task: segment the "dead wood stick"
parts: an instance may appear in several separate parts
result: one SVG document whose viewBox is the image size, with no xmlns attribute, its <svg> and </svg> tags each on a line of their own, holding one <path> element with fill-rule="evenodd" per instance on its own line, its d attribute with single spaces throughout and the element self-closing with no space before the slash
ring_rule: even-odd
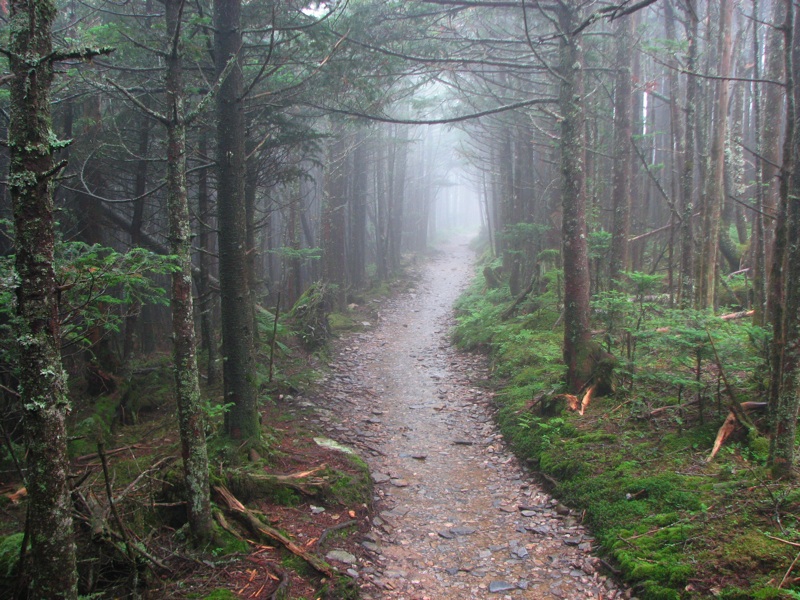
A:
<svg viewBox="0 0 800 600">
<path fill-rule="evenodd" d="M 105 451 L 106 458 L 107 457 L 113 456 L 124 452 L 130 450 L 146 448 L 146 446 L 142 444 L 134 444 L 132 445 L 124 446 Z M 81 462 L 92 459 L 99 455 L 96 453 L 91 453 L 84 455 L 74 458 L 74 462 Z"/>
<path fill-rule="evenodd" d="M 648 417 L 652 417 L 667 411 L 671 409 L 680 409 L 688 407 L 694 405 L 699 404 L 700 400 L 696 399 L 682 404 L 668 405 L 654 409 L 648 414 Z"/>
<path fill-rule="evenodd" d="M 105 487 L 110 510 L 120 531 L 119 532 L 126 549 L 129 559 L 133 562 L 134 558 L 126 529 L 119 515 L 114 502 L 114 498 L 108 471 L 107 460 L 102 441 L 97 446 L 99 456 L 101 460 L 105 483 Z"/>
<path fill-rule="evenodd" d="M 303 559 L 317 571 L 330 578 L 334 578 L 334 571 L 327 563 L 315 555 L 308 553 L 277 530 L 263 523 L 253 512 L 248 509 L 224 486 L 213 486 L 220 502 L 248 527 L 252 532 L 280 543 L 289 551 Z"/>
<path fill-rule="evenodd" d="M 799 553 L 792 562 L 780 583 L 778 587 L 780 590 L 786 582 L 793 569 L 800 558 L 800 553 Z"/>
<path fill-rule="evenodd" d="M 357 525 L 357 520 L 348 520 L 328 528 L 323 531 L 317 540 L 315 544 L 315 551 L 318 552 L 323 543 L 328 536 L 332 533 L 346 528 L 352 526 Z"/>
<path fill-rule="evenodd" d="M 536 277 L 533 276 L 525 290 L 517 296 L 512 304 L 501 313 L 501 320 L 504 321 L 508 320 L 513 314 L 517 308 L 533 291 L 536 281 Z"/>
<path fill-rule="evenodd" d="M 168 456 L 159 460 L 148 469 L 139 474 L 114 500 L 117 503 L 122 500 L 125 496 L 133 490 L 143 478 L 176 460 L 176 456 Z"/>
<path fill-rule="evenodd" d="M 736 418 L 749 432 L 758 430 L 747 415 L 741 404 L 737 401 L 733 390 L 728 380 L 720 358 L 709 330 L 706 328 L 706 333 L 714 353 L 716 363 L 725 387 L 729 400 L 729 405 L 730 411 L 734 414 Z"/>
<path fill-rule="evenodd" d="M 269 600 L 276 600 L 285 597 L 283 593 L 289 585 L 289 577 L 286 571 L 285 571 L 274 564 L 270 564 L 270 568 L 276 571 L 279 577 L 279 584 L 269 597 Z"/>
<path fill-rule="evenodd" d="M 126 548 L 130 547 L 132 551 L 148 561 L 153 565 L 166 572 L 172 574 L 173 570 L 156 557 L 148 552 L 140 541 L 137 543 L 131 543 L 125 542 L 119 534 L 112 530 L 108 530 L 111 536 L 124 543 Z"/>
<path fill-rule="evenodd" d="M 796 542 L 794 542 L 781 538 L 767 534 L 764 534 L 767 538 L 784 543 L 791 546 L 796 547 L 800 547 L 800 543 Z"/>
</svg>

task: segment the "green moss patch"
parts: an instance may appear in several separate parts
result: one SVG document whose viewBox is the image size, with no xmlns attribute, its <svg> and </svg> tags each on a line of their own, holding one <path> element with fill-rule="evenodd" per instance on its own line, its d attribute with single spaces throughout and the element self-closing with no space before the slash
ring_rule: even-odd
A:
<svg viewBox="0 0 800 600">
<path fill-rule="evenodd" d="M 603 348 L 621 360 L 615 371 L 619 384 L 613 396 L 594 398 L 584 416 L 565 411 L 563 403 L 551 402 L 561 391 L 564 369 L 561 358 L 562 331 L 558 326 L 557 294 L 550 290 L 518 307 L 510 317 L 506 310 L 512 301 L 505 286 L 489 290 L 480 274 L 457 304 L 458 323 L 452 337 L 461 348 L 488 351 L 496 384 L 499 426 L 518 455 L 546 477 L 560 501 L 581 511 L 596 540 L 595 550 L 618 567 L 624 579 L 642 600 L 705 598 L 799 598 L 800 591 L 791 576 L 780 591 L 776 588 L 795 558 L 797 549 L 772 537 L 800 542 L 800 492 L 795 484 L 770 481 L 764 465 L 768 441 L 759 436 L 749 441 L 742 435 L 726 444 L 714 462 L 706 462 L 719 426 L 727 414 L 725 391 L 707 339 L 712 335 L 729 380 L 740 400 L 758 399 L 760 356 L 752 345 L 759 338 L 749 325 L 724 322 L 706 313 L 679 313 L 650 305 L 645 294 L 606 294 L 596 306 L 597 329 L 604 331 Z"/>
</svg>

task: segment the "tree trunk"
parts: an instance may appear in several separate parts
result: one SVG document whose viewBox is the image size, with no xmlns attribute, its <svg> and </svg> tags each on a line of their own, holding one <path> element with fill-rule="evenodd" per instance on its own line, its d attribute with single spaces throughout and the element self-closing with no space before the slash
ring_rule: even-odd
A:
<svg viewBox="0 0 800 600">
<path fill-rule="evenodd" d="M 721 225 L 722 208 L 725 201 L 725 152 L 727 135 L 728 107 L 730 84 L 727 79 L 719 79 L 716 84 L 716 91 L 712 141 L 710 153 L 710 162 L 709 185 L 703 209 L 703 232 L 698 297 L 698 306 L 702 308 L 714 307 L 715 300 L 718 254 Z M 733 6 L 730 0 L 720 0 L 719 65 L 718 76 L 725 78 L 730 76 L 732 47 L 731 40 L 731 23 Z"/>
<path fill-rule="evenodd" d="M 766 231 L 764 215 L 766 192 L 764 188 L 765 161 L 760 158 L 764 152 L 762 129 L 762 108 L 761 85 L 758 81 L 761 76 L 761 48 L 759 35 L 759 26 L 755 23 L 753 37 L 753 76 L 754 80 L 752 93 L 753 101 L 753 118 L 755 154 L 755 196 L 756 210 L 753 219 L 751 238 L 752 250 L 754 325 L 765 326 L 767 316 L 766 305 L 767 301 L 766 240 Z M 759 19 L 759 0 L 753 0 L 753 14 Z M 774 37 L 780 38 L 779 32 L 769 31 L 767 39 Z M 779 1 L 774 3 L 774 11 L 783 4 Z M 776 60 L 772 56 L 767 60 Z M 774 144 L 770 139 L 770 146 Z"/>
<path fill-rule="evenodd" d="M 768 214 L 778 214 L 781 179 L 782 175 L 774 165 L 781 165 L 781 134 L 783 119 L 786 112 L 785 106 L 786 90 L 782 85 L 765 85 L 762 135 L 764 160 L 760 161 L 761 181 L 764 188 L 763 210 Z M 786 2 L 782 0 L 774 0 L 772 21 L 777 27 L 766 27 L 765 78 L 774 81 L 782 81 L 785 76 L 785 46 L 784 32 L 780 32 L 780 25 L 786 22 Z M 771 313 L 773 309 L 772 301 L 780 301 L 769 292 L 771 285 L 769 279 L 772 273 L 771 266 L 775 261 L 771 255 L 775 244 L 776 229 L 779 222 L 777 219 L 767 219 L 764 224 L 765 272 L 767 293 L 767 319 L 771 319 Z"/>
<path fill-rule="evenodd" d="M 402 251 L 406 176 L 409 140 L 405 137 L 405 128 L 397 127 L 395 138 L 390 142 L 394 147 L 395 152 L 393 164 L 391 184 L 388 191 L 389 211 L 388 235 L 389 263 L 392 272 L 398 272 L 400 268 Z"/>
<path fill-rule="evenodd" d="M 696 77 L 689 75 L 687 81 L 685 116 L 686 120 L 683 164 L 680 180 L 681 194 L 681 221 L 680 242 L 681 252 L 679 304 L 682 308 L 689 308 L 694 302 L 694 182 L 695 160 L 695 133 L 699 85 Z M 698 47 L 699 41 L 697 8 L 693 0 L 686 0 L 686 17 L 688 21 L 687 34 L 689 49 L 687 60 L 687 70 L 694 72 L 697 67 Z"/>
<path fill-rule="evenodd" d="M 241 0 L 214 0 L 215 59 L 218 76 L 223 76 L 229 61 L 236 61 L 236 65 L 230 69 L 217 94 L 217 207 L 218 227 L 224 393 L 225 402 L 233 404 L 225 416 L 225 431 L 232 439 L 260 439 L 260 428 L 255 381 L 253 314 L 248 272 L 248 259 L 246 210 L 244 189 L 245 171 L 245 128 L 243 98 L 243 75 L 239 53 L 242 47 L 241 21 Z"/>
<path fill-rule="evenodd" d="M 215 386 L 219 380 L 220 372 L 214 322 L 215 294 L 210 282 L 211 258 L 213 251 L 211 244 L 211 210 L 209 204 L 208 175 L 208 169 L 203 169 L 200 173 L 198 183 L 198 212 L 200 223 L 200 228 L 198 236 L 199 254 L 199 271 L 198 284 L 200 299 L 200 317 L 202 340 L 202 346 L 207 355 L 207 383 L 209 387 Z M 200 132 L 199 152 L 204 158 L 208 153 L 206 132 Z"/>
<path fill-rule="evenodd" d="M 346 303 L 347 275 L 346 228 L 347 218 L 347 195 L 345 174 L 347 163 L 346 139 L 343 130 L 334 133 L 335 139 L 329 146 L 324 181 L 322 225 L 323 264 L 323 277 L 325 281 L 336 286 L 333 294 L 335 309 L 342 309 Z"/>
<path fill-rule="evenodd" d="M 66 375 L 61 364 L 58 301 L 54 268 L 55 229 L 52 191 L 53 179 L 63 165 L 54 166 L 53 156 L 57 143 L 52 128 L 50 108 L 50 89 L 53 79 L 51 30 L 56 14 L 55 4 L 50 0 L 14 0 L 11 4 L 8 60 L 13 77 L 10 82 L 11 95 L 8 134 L 10 161 L 9 185 L 14 215 L 16 246 L 17 299 L 19 368 L 18 373 L 20 398 L 23 414 L 27 447 L 28 532 L 31 582 L 28 592 L 32 598 L 77 598 L 76 561 L 66 447 L 67 438 L 65 420 L 68 407 Z"/>
<path fill-rule="evenodd" d="M 561 5 L 557 13 L 561 33 L 559 74 L 561 78 L 559 102 L 562 117 L 561 128 L 561 145 L 563 266 L 565 287 L 564 314 L 564 360 L 567 367 L 567 391 L 578 392 L 588 380 L 590 368 L 586 360 L 591 334 L 589 323 L 589 271 L 586 232 L 586 199 L 584 169 L 584 136 L 582 51 L 579 36 L 572 34 L 578 22 L 577 9 L 571 1 Z"/>
<path fill-rule="evenodd" d="M 632 167 L 631 157 L 632 109 L 632 75 L 631 71 L 632 41 L 632 19 L 625 17 L 618 21 L 616 36 L 617 53 L 616 60 L 617 71 L 614 102 L 614 157 L 613 180 L 613 221 L 611 251 L 609 267 L 610 286 L 615 287 L 621 272 L 627 270 L 628 256 L 628 240 L 630 233 L 631 187 Z"/>
<path fill-rule="evenodd" d="M 140 122 L 138 149 L 137 153 L 140 158 L 137 163 L 134 188 L 134 196 L 138 198 L 134 203 L 130 229 L 131 247 L 139 247 L 141 242 L 141 235 L 144 218 L 145 199 L 140 197 L 146 193 L 147 185 L 148 167 L 149 163 L 148 159 L 151 119 L 148 115 L 142 114 Z M 138 314 L 141 307 L 137 301 L 136 306 L 131 307 L 131 314 L 126 318 L 125 323 L 123 350 L 123 360 L 127 361 L 131 356 L 134 350 L 136 335 L 136 328 L 138 320 Z"/>
<path fill-rule="evenodd" d="M 363 288 L 366 277 L 366 243 L 367 221 L 367 177 L 368 173 L 367 164 L 366 139 L 364 132 L 359 132 L 355 139 L 355 145 L 352 155 L 352 178 L 350 244 L 350 258 L 348 265 L 350 272 L 349 280 L 355 289 Z"/>
<path fill-rule="evenodd" d="M 167 138 L 167 191 L 171 253 L 177 258 L 178 270 L 172 273 L 172 295 L 171 299 L 172 317 L 173 351 L 178 412 L 188 516 L 191 533 L 198 544 L 210 539 L 212 531 L 208 463 L 205 432 L 205 421 L 199 384 L 193 309 L 192 287 L 191 226 L 188 200 L 186 166 L 186 133 L 184 93 L 183 89 L 181 45 L 172 41 L 180 39 L 180 18 L 183 0 L 165 0 L 167 39 L 170 51 L 166 53 Z"/>
<path fill-rule="evenodd" d="M 787 0 L 785 33 L 786 87 L 788 91 L 786 98 L 786 126 L 780 195 L 780 204 L 786 206 L 785 219 L 779 219 L 775 234 L 776 243 L 773 261 L 783 264 L 786 257 L 787 271 L 784 278 L 773 269 L 773 278 L 785 282 L 785 293 L 781 327 L 775 331 L 773 343 L 780 356 L 775 358 L 780 367 L 773 375 L 773 386 L 778 392 L 768 400 L 774 404 L 771 415 L 772 431 L 769 460 L 774 477 L 789 477 L 793 475 L 800 382 L 800 200 L 800 173 L 794 172 L 794 166 L 798 164 L 800 149 L 798 142 L 795 121 L 795 113 L 800 91 L 794 87 L 800 76 L 796 71 L 800 65 L 800 49 L 794 47 L 794 37 L 800 26 L 800 15 L 796 15 L 793 3 Z"/>
</svg>

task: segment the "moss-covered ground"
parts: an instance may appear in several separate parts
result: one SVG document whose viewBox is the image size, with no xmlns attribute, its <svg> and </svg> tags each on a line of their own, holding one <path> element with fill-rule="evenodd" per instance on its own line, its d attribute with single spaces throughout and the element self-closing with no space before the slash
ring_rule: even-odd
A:
<svg viewBox="0 0 800 600">
<path fill-rule="evenodd" d="M 583 416 L 551 401 L 562 389 L 564 370 L 561 355 L 560 299 L 557 270 L 544 276 L 540 286 L 510 314 L 507 310 L 513 301 L 504 285 L 490 290 L 481 274 L 457 304 L 458 324 L 452 336 L 461 348 L 488 353 L 496 391 L 499 425 L 510 444 L 563 502 L 578 510 L 595 535 L 597 550 L 643 600 L 703 598 L 800 598 L 800 567 L 794 568 L 800 544 L 800 488 L 794 483 L 772 481 L 765 466 L 767 439 L 736 434 L 713 460 L 708 460 L 718 428 L 726 416 L 729 398 L 722 375 L 728 379 L 737 401 L 760 400 L 764 390 L 766 333 L 743 320 L 722 320 L 712 314 L 673 310 L 657 294 L 659 278 L 630 273 L 625 291 L 595 295 L 593 306 L 595 339 L 619 359 L 613 394 L 593 399 Z"/>
</svg>

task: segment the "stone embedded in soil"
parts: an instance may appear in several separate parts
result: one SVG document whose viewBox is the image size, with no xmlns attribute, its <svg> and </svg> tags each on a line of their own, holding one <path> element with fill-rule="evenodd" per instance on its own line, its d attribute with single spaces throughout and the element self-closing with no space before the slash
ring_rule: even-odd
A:
<svg viewBox="0 0 800 600">
<path fill-rule="evenodd" d="M 523 559 L 527 558 L 529 556 L 529 552 L 525 546 L 520 546 L 514 548 L 511 550 L 512 554 L 518 558 Z"/>
<path fill-rule="evenodd" d="M 390 481 L 391 477 L 385 474 L 378 472 L 371 472 L 371 476 L 374 483 L 379 484 L 385 483 Z"/>
<path fill-rule="evenodd" d="M 455 535 L 450 531 L 439 531 L 438 534 L 441 537 L 445 539 L 454 539 Z"/>
<path fill-rule="evenodd" d="M 379 544 L 373 542 L 365 541 L 361 543 L 364 548 L 372 552 L 377 554 L 381 554 L 382 550 Z"/>
<path fill-rule="evenodd" d="M 517 589 L 517 586 L 505 581 L 498 580 L 490 582 L 488 589 L 490 593 L 498 593 Z"/>
<path fill-rule="evenodd" d="M 471 527 L 461 526 L 463 527 L 455 527 L 450 530 L 454 535 L 461 536 L 474 534 L 477 530 Z"/>
<path fill-rule="evenodd" d="M 326 554 L 326 560 L 333 560 L 347 564 L 352 565 L 357 564 L 357 560 L 354 555 L 344 550 L 340 549 L 334 549 Z"/>
<path fill-rule="evenodd" d="M 391 484 L 394 486 L 399 488 L 408 487 L 409 483 L 407 480 L 398 478 L 394 478 L 396 479 L 391 479 Z"/>
</svg>

